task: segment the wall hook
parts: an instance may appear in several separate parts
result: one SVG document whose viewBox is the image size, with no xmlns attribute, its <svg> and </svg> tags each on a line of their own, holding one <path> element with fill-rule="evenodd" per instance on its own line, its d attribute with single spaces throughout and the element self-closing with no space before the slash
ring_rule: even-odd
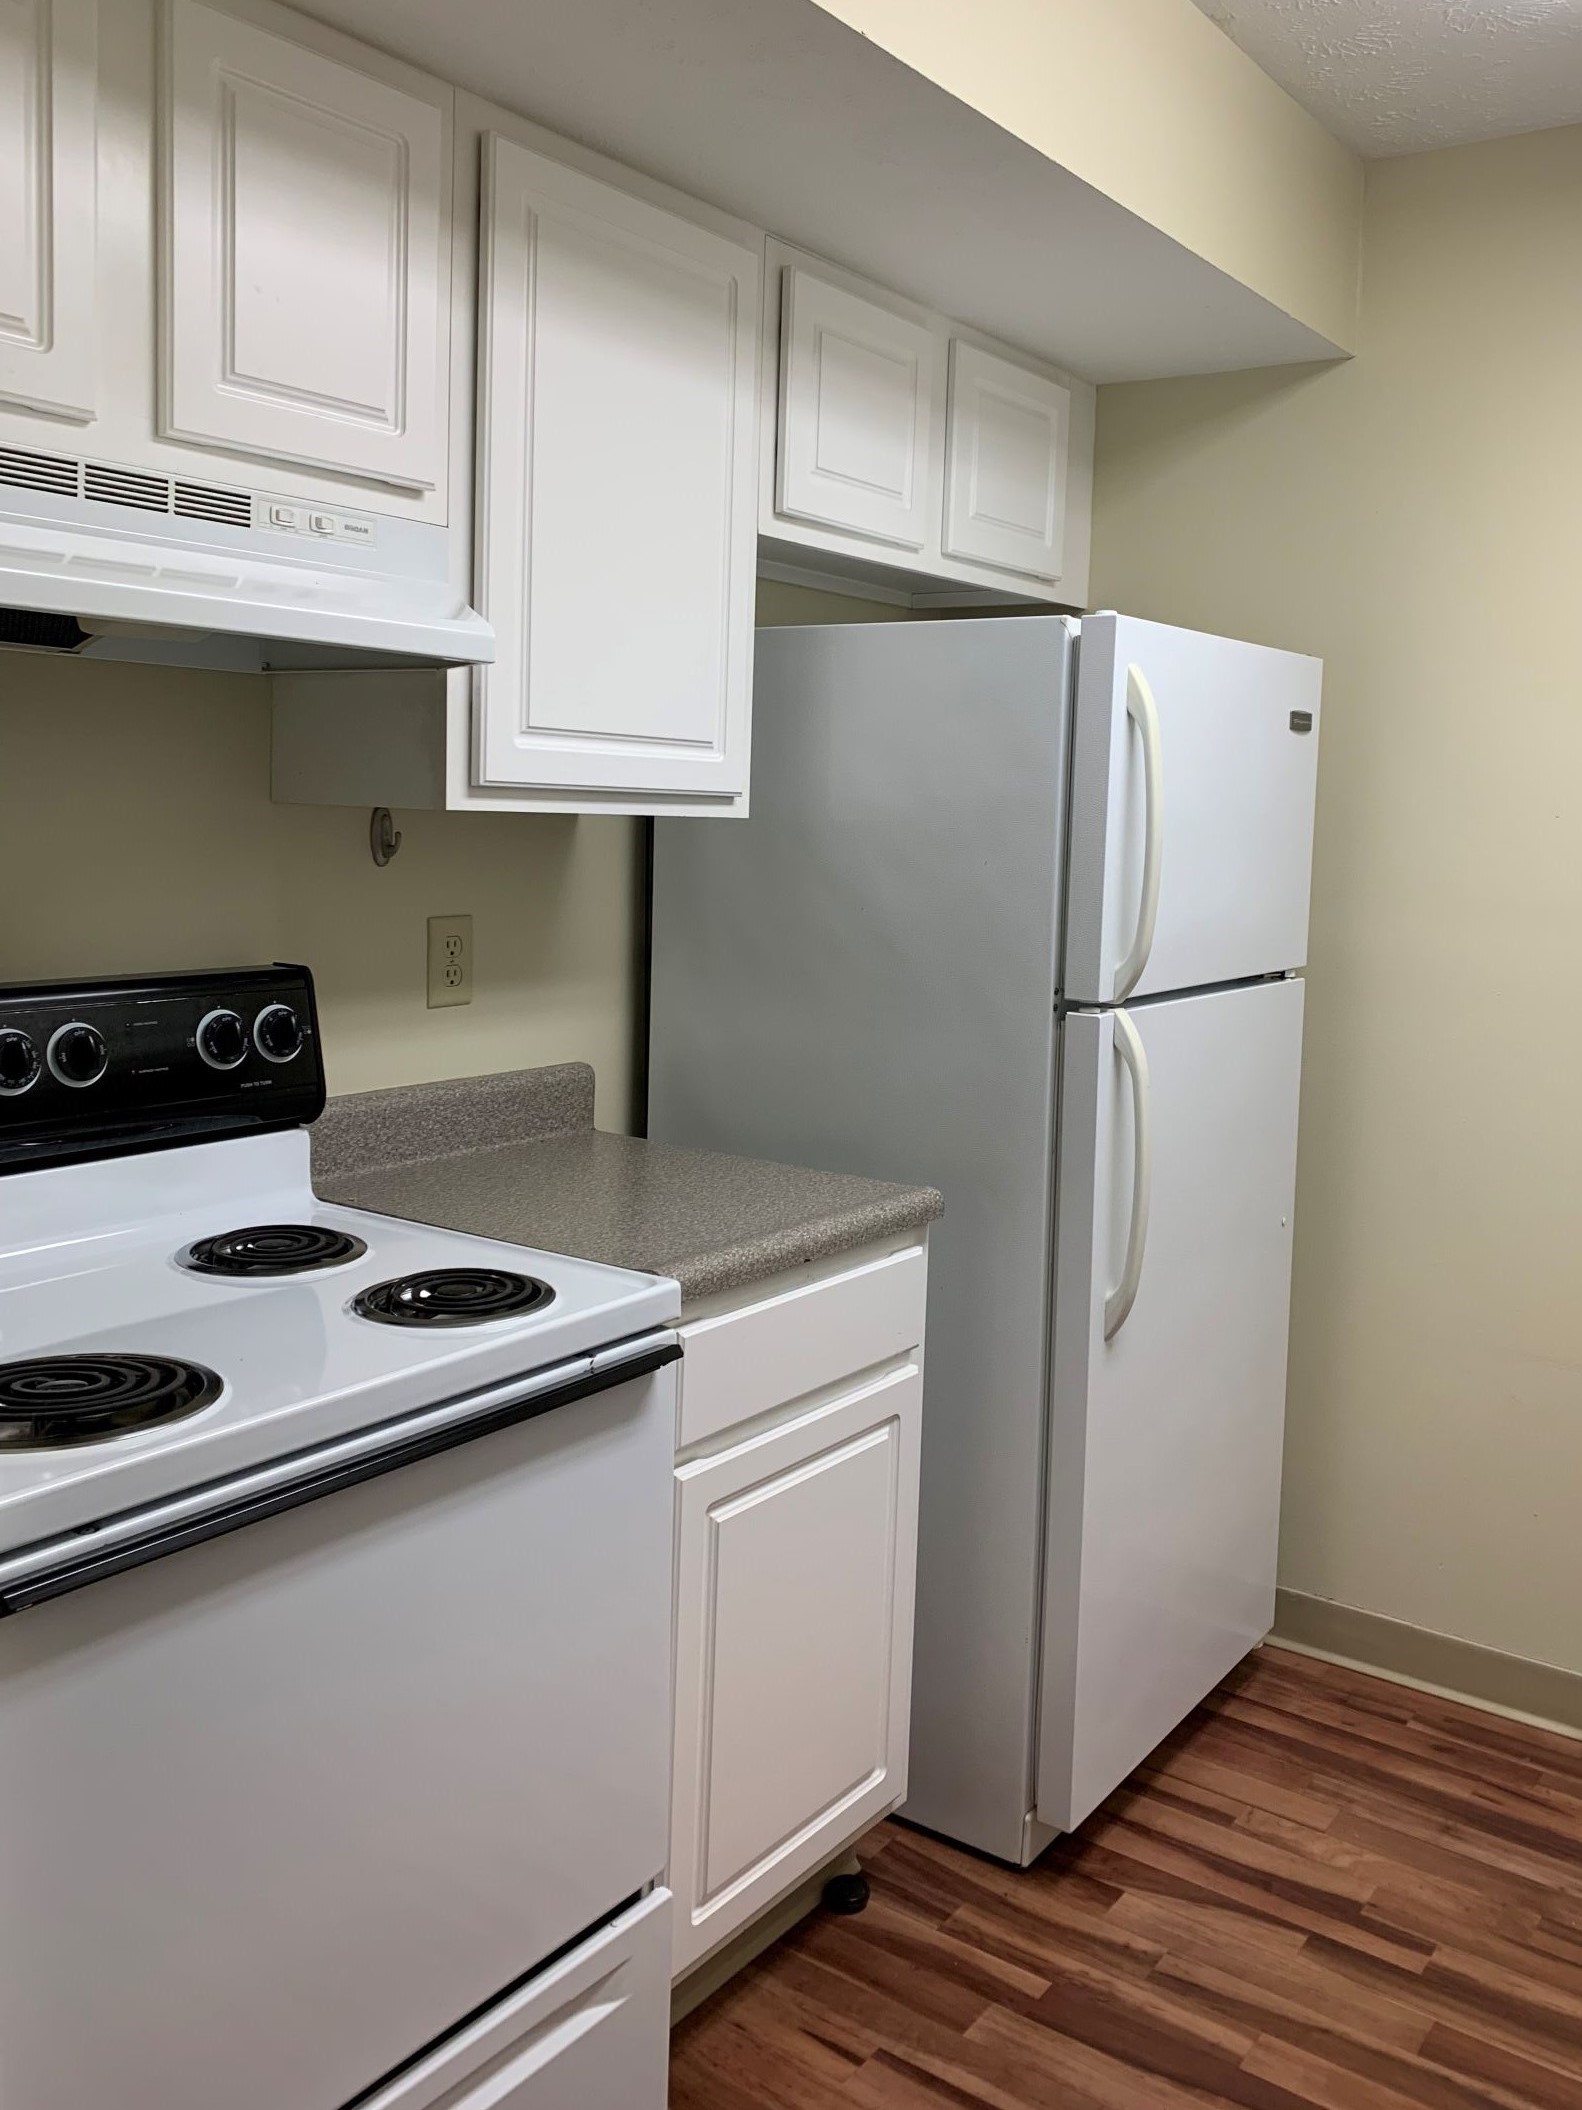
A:
<svg viewBox="0 0 1582 2110">
<path fill-rule="evenodd" d="M 382 868 L 389 864 L 401 848 L 403 838 L 401 832 L 394 827 L 391 812 L 386 806 L 372 808 L 369 827 L 370 850 L 375 865 Z"/>
</svg>

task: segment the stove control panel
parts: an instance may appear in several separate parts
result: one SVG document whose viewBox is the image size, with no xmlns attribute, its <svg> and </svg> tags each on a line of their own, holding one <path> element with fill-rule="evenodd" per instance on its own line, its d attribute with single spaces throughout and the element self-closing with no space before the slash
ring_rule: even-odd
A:
<svg viewBox="0 0 1582 2110">
<path fill-rule="evenodd" d="M 325 1090 L 311 974 L 304 966 L 279 965 L 200 974 L 0 987 L 0 1172 L 311 1122 L 323 1109 Z"/>
</svg>

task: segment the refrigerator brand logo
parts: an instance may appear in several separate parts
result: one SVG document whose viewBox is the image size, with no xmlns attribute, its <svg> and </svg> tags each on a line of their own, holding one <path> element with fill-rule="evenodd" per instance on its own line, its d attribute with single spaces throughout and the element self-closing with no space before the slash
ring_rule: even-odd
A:
<svg viewBox="0 0 1582 2110">
<path fill-rule="evenodd" d="M 1305 710 L 1293 710 L 1290 714 L 1289 722 L 1290 728 L 1294 733 L 1304 734 L 1312 732 L 1314 721 L 1312 712 Z"/>
</svg>

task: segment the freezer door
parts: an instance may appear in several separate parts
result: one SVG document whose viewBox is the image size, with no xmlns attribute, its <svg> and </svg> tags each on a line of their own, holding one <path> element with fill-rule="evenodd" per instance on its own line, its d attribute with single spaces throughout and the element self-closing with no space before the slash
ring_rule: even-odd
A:
<svg viewBox="0 0 1582 2110">
<path fill-rule="evenodd" d="M 1296 969 L 1305 964 L 1322 664 L 1312 658 L 1105 613 L 1081 621 L 1072 761 L 1071 845 L 1064 992 L 1070 1004 L 1103 1004 Z"/>
<path fill-rule="evenodd" d="M 1065 1831 L 1077 1826 L 1271 1627 L 1273 1612 L 1285 1387 L 1303 984 L 1289 980 L 1141 1005 L 1129 1012 L 1071 1013 L 1065 1021 L 1037 1809 L 1041 1820 Z"/>
</svg>

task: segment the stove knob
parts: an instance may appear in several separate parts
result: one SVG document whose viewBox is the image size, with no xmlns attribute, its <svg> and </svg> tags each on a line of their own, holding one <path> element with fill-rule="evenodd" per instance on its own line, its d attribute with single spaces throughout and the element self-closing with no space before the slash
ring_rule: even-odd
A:
<svg viewBox="0 0 1582 2110">
<path fill-rule="evenodd" d="M 29 1090 L 39 1077 L 43 1066 L 34 1042 L 28 1034 L 18 1029 L 0 1029 L 0 1096 L 17 1096 Z"/>
<path fill-rule="evenodd" d="M 304 1038 L 301 1024 L 295 1011 L 283 1002 L 268 1006 L 257 1015 L 252 1033 L 259 1052 L 270 1062 L 279 1064 L 291 1061 L 301 1050 Z"/>
<path fill-rule="evenodd" d="M 220 1071 L 232 1070 L 242 1063 L 248 1051 L 248 1036 L 244 1021 L 235 1011 L 227 1008 L 217 1008 L 207 1013 L 200 1022 L 195 1036 L 199 1055 L 208 1066 Z"/>
<path fill-rule="evenodd" d="M 104 1076 L 108 1063 L 106 1044 L 101 1034 L 92 1026 L 80 1021 L 74 1021 L 57 1028 L 50 1038 L 47 1051 L 49 1068 L 59 1083 L 75 1088 L 90 1087 Z"/>
</svg>

